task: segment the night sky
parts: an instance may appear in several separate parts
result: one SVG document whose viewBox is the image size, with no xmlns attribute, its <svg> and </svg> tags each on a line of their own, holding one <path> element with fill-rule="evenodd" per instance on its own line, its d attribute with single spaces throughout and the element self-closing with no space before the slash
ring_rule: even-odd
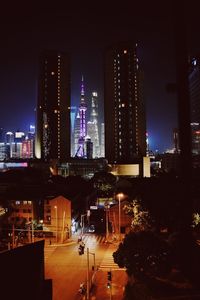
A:
<svg viewBox="0 0 200 300">
<path fill-rule="evenodd" d="M 167 92 L 166 88 L 167 84 L 175 82 L 176 78 L 176 71 L 173 26 L 172 16 L 173 8 L 169 1 L 140 1 L 140 4 L 126 4 L 120 6 L 109 1 L 109 5 L 103 4 L 94 6 L 95 1 L 89 6 L 88 2 L 76 2 L 74 6 L 64 6 L 45 4 L 36 5 L 33 1 L 26 1 L 26 5 L 8 6 L 1 9 L 0 22 L 0 35 L 1 39 L 0 56 L 0 101 L 1 105 L 0 116 L 0 124 L 6 131 L 19 129 L 23 131 L 28 130 L 29 123 L 35 123 L 35 112 L 37 92 L 38 55 L 44 49 L 55 49 L 69 52 L 71 59 L 71 69 L 72 105 L 76 105 L 80 98 L 80 81 L 83 73 L 85 83 L 86 101 L 88 101 L 92 91 L 96 90 L 99 94 L 99 103 L 101 111 L 101 116 L 103 120 L 103 55 L 105 47 L 116 41 L 136 40 L 138 44 L 138 51 L 140 66 L 144 72 L 145 79 L 144 84 L 144 91 L 146 107 L 147 130 L 150 137 L 150 146 L 153 150 L 157 149 L 161 152 L 172 147 L 173 139 L 172 130 L 177 127 L 177 111 L 176 94 Z M 190 56 L 200 53 L 200 25 L 198 15 L 197 1 L 187 1 L 188 41 Z"/>
</svg>

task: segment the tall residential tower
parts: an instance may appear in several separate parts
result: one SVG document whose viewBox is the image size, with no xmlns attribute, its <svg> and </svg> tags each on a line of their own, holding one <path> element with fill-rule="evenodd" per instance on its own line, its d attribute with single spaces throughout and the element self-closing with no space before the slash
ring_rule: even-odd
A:
<svg viewBox="0 0 200 300">
<path fill-rule="evenodd" d="M 141 84 L 142 80 L 136 51 L 138 46 L 134 43 L 130 42 L 131 43 L 119 43 L 112 46 L 106 50 L 105 59 L 105 102 L 104 106 L 105 114 L 105 156 L 109 163 L 133 163 L 137 157 L 138 158 L 146 156 L 146 132 L 145 117 Z"/>
<path fill-rule="evenodd" d="M 69 59 L 66 53 L 51 51 L 46 51 L 40 56 L 39 69 L 38 95 L 37 112 L 37 121 L 36 132 L 35 151 L 36 157 L 48 161 L 51 159 L 57 159 L 61 161 L 64 161 L 70 157 L 70 72 Z"/>
</svg>

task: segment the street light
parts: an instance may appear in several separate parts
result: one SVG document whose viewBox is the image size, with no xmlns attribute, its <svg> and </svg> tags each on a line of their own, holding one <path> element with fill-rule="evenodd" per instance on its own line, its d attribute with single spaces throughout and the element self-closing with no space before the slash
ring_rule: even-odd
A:
<svg viewBox="0 0 200 300">
<path fill-rule="evenodd" d="M 86 214 L 82 214 L 81 217 L 81 237 L 83 235 L 84 229 L 84 216 L 86 216 Z"/>
<path fill-rule="evenodd" d="M 124 194 L 123 193 L 119 193 L 118 195 L 117 193 L 117 197 L 119 202 L 119 241 L 121 241 L 121 200 L 124 196 Z"/>
<path fill-rule="evenodd" d="M 56 244 L 58 241 L 58 216 L 57 207 L 55 204 L 54 208 L 55 208 L 56 222 Z"/>
<path fill-rule="evenodd" d="M 108 216 L 110 206 L 108 202 L 106 201 L 104 205 L 106 213 L 106 241 L 108 241 L 109 231 L 109 225 L 108 227 L 109 219 L 109 214 Z"/>
</svg>

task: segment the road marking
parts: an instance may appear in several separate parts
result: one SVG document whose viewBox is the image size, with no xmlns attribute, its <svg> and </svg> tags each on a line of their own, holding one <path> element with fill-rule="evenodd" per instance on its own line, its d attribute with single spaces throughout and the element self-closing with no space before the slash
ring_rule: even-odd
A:
<svg viewBox="0 0 200 300">
<path fill-rule="evenodd" d="M 114 262 L 113 256 L 109 253 L 105 255 L 100 265 L 99 269 L 107 269 L 118 270 L 120 269 L 118 265 L 115 263 Z"/>
<path fill-rule="evenodd" d="M 83 238 L 84 243 L 88 243 L 90 244 L 94 243 L 92 244 L 97 244 L 104 243 L 106 239 L 105 236 L 93 235 L 84 235 Z"/>
</svg>

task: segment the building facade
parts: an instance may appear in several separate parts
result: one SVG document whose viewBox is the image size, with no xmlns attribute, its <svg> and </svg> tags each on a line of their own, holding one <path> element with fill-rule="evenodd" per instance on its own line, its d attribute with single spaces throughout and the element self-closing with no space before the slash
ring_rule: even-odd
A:
<svg viewBox="0 0 200 300">
<path fill-rule="evenodd" d="M 93 143 L 93 158 L 97 158 L 100 157 L 100 146 L 99 133 L 98 114 L 98 96 L 97 92 L 92 92 L 91 105 L 90 117 L 90 121 L 87 124 L 87 133 L 90 138 L 91 138 L 91 142 Z"/>
<path fill-rule="evenodd" d="M 109 163 L 133 163 L 136 158 L 146 156 L 146 130 L 144 109 L 142 87 L 142 76 L 139 67 L 139 63 L 136 51 L 138 46 L 134 43 L 120 43 L 107 48 L 105 56 L 105 93 L 104 97 L 105 101 L 104 105 L 105 115 L 105 156 L 108 160 Z"/>
<path fill-rule="evenodd" d="M 191 105 L 191 123 L 200 124 L 200 58 L 193 58 L 191 61 L 190 65 L 189 82 L 190 101 Z"/>
<path fill-rule="evenodd" d="M 52 159 L 56 159 L 64 161 L 70 157 L 70 68 L 68 55 L 66 53 L 53 51 L 46 51 L 40 55 L 39 69 L 38 92 L 36 132 L 35 149 L 35 154 L 38 159 L 43 159 L 44 161 L 48 161 Z"/>
</svg>

